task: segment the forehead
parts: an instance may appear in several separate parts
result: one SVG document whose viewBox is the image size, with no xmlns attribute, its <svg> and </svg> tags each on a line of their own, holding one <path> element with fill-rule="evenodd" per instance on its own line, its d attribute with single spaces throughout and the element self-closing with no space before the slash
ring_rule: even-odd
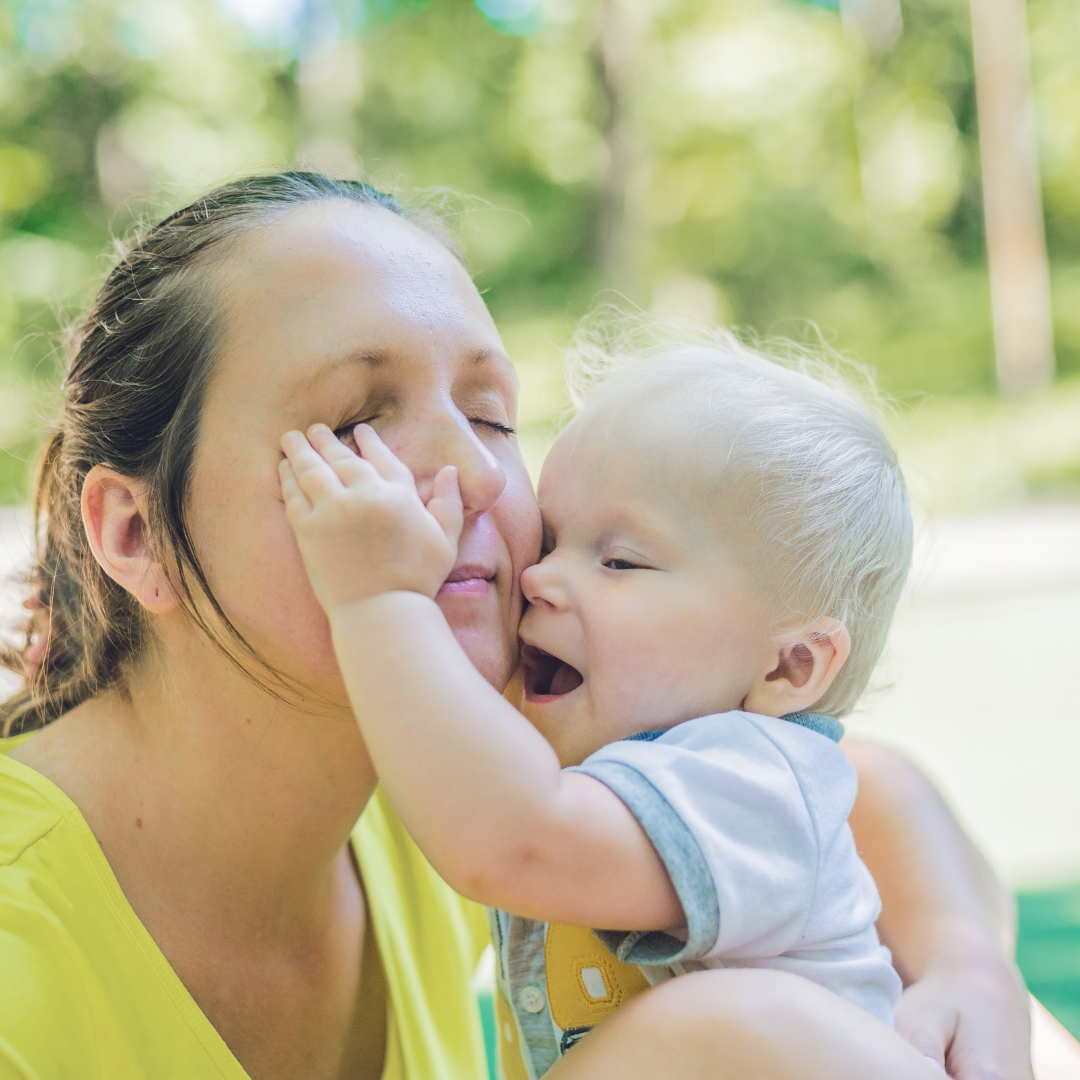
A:
<svg viewBox="0 0 1080 1080">
<path fill-rule="evenodd" d="M 716 415 L 706 426 L 684 395 L 654 387 L 643 393 L 603 399 L 577 416 L 556 441 L 544 465 L 537 491 L 545 519 L 575 519 L 584 514 L 621 513 L 629 520 L 636 516 L 663 517 L 683 538 L 714 544 L 720 535 L 747 544 L 753 536 L 750 493 L 756 489 L 728 459 L 736 433 Z M 756 497 L 768 497 L 762 489 Z"/>
<path fill-rule="evenodd" d="M 544 467 L 559 475 L 561 485 L 571 476 L 582 485 L 610 486 L 623 491 L 632 489 L 643 495 L 673 495 L 678 498 L 712 484 L 698 426 L 686 417 L 675 394 L 661 392 L 628 395 L 605 399 L 591 405 L 573 419 L 555 443 Z"/>
<path fill-rule="evenodd" d="M 587 412 L 576 418 L 557 439 L 544 464 L 538 489 L 541 508 L 553 526 L 564 527 L 572 524 L 632 527 L 636 523 L 667 521 L 666 531 L 682 532 L 684 525 L 701 516 L 704 491 L 701 463 L 695 460 L 692 444 L 678 429 L 677 420 L 668 409 L 648 409 L 637 415 L 630 415 L 624 410 Z"/>
<path fill-rule="evenodd" d="M 335 328 L 324 320 L 330 314 L 364 323 L 369 333 L 379 334 L 386 315 L 446 328 L 463 328 L 476 323 L 491 326 L 490 316 L 463 267 L 444 246 L 419 228 L 382 207 L 326 200 L 288 211 L 269 226 L 254 231 L 243 239 L 225 266 L 229 293 L 238 303 L 232 313 L 235 325 L 254 330 L 266 316 L 309 333 L 321 325 L 329 337 Z"/>
<path fill-rule="evenodd" d="M 313 366 L 330 359 L 362 354 L 404 359 L 423 353 L 423 360 L 446 358 L 464 349 L 502 350 L 496 329 L 466 271 L 450 252 L 423 231 L 381 207 L 360 206 L 339 201 L 324 201 L 294 209 L 243 237 L 218 272 L 224 305 L 217 380 L 273 386 L 307 378 Z"/>
</svg>

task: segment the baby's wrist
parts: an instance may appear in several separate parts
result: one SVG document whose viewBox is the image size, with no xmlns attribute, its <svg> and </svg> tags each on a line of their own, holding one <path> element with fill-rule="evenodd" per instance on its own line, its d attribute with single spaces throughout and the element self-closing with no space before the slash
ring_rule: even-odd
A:
<svg viewBox="0 0 1080 1080">
<path fill-rule="evenodd" d="M 345 601 L 329 609 L 327 613 L 332 629 L 345 624 L 354 630 L 358 623 L 373 623 L 385 625 L 388 620 L 400 614 L 410 614 L 434 608 L 438 610 L 432 597 L 418 591 L 403 589 L 393 589 Z"/>
</svg>

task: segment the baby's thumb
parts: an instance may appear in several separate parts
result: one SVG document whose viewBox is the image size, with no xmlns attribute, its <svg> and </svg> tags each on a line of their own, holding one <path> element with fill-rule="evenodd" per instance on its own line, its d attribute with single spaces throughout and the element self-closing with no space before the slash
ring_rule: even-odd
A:
<svg viewBox="0 0 1080 1080">
<path fill-rule="evenodd" d="M 457 468 L 451 464 L 442 468 L 434 478 L 431 496 L 427 504 L 427 509 L 441 526 L 449 541 L 456 547 L 463 527 L 463 505 L 459 487 Z"/>
</svg>

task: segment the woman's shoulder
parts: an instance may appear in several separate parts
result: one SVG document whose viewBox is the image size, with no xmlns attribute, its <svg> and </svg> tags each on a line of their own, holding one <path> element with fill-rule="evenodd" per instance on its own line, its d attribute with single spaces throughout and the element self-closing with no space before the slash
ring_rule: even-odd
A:
<svg viewBox="0 0 1080 1080">
<path fill-rule="evenodd" d="M 95 1075 L 94 1062 L 72 1059 L 67 1047 L 94 1047 L 92 1007 L 85 988 L 85 973 L 73 970 L 79 966 L 67 912 L 74 909 L 74 896 L 62 880 L 69 875 L 77 841 L 64 827 L 64 814 L 38 783 L 34 771 L 6 756 L 19 739 L 0 740 L 0 968 L 4 973 L 0 987 L 0 1075 L 9 1066 L 31 1067 L 31 1076 L 61 1076 L 65 1069 L 87 1068 L 85 1075 Z M 55 1022 L 62 1015 L 65 1039 L 55 1039 Z"/>
<path fill-rule="evenodd" d="M 70 800 L 46 778 L 8 755 L 10 740 L 0 740 L 0 969 L 11 971 L 6 962 L 13 949 L 22 956 L 33 950 L 51 950 L 56 941 L 69 936 L 108 901 L 85 843 L 89 829 Z M 18 985 L 20 980 L 0 979 L 0 987 L 13 981 Z"/>
<path fill-rule="evenodd" d="M 47 796 L 41 777 L 32 770 L 8 757 L 9 752 L 26 739 L 23 735 L 7 739 L 0 739 L 0 867 L 6 868 L 14 866 L 28 850 L 52 832 L 63 819 L 62 810 Z M 4 875 L 0 875 L 0 891 L 3 887 Z"/>
</svg>

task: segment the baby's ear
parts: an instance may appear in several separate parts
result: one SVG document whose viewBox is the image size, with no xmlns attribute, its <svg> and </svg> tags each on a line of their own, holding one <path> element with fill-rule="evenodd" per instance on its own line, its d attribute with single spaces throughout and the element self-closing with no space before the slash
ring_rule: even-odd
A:
<svg viewBox="0 0 1080 1080">
<path fill-rule="evenodd" d="M 845 626 L 836 619 L 826 618 L 809 630 L 793 635 L 781 637 L 770 652 L 767 661 L 742 704 L 744 710 L 777 717 L 807 709 L 824 695 L 840 671 L 850 652 L 850 637 Z"/>
</svg>

